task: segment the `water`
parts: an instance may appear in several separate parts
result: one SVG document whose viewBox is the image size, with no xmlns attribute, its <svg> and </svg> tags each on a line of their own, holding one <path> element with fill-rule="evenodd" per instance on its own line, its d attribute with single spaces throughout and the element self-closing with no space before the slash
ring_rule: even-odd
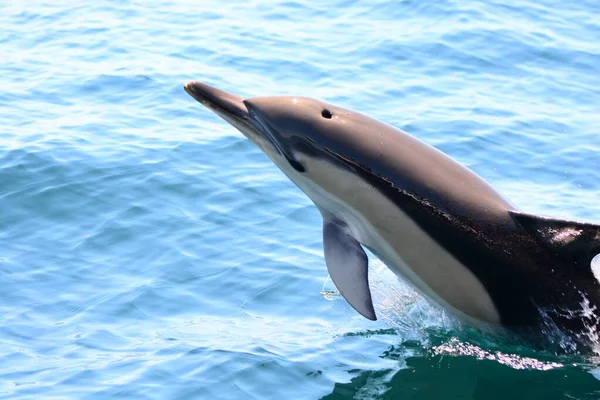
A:
<svg viewBox="0 0 600 400">
<path fill-rule="evenodd" d="M 600 222 L 600 47 L 600 8 L 596 1 L 368 1 L 193 1 L 3 1 L 0 6 L 0 395 L 4 398 L 100 398 L 201 399 L 274 398 L 314 399 L 471 398 L 599 398 L 598 363 L 586 357 L 535 350 L 463 327 L 419 297 L 375 260 L 371 272 L 378 323 L 359 317 L 339 296 L 321 295 L 330 289 L 322 253 L 320 216 L 309 200 L 242 136 L 190 98 L 180 85 L 194 78 L 245 96 L 296 94 L 320 98 L 371 115 L 410 132 L 469 166 L 525 211 Z"/>
</svg>

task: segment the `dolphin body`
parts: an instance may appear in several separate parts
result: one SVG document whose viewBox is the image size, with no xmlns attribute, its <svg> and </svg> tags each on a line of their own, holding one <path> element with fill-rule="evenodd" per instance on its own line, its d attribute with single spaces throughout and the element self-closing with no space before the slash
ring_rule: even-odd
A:
<svg viewBox="0 0 600 400">
<path fill-rule="evenodd" d="M 577 348 L 591 346 L 600 317 L 600 258 L 594 258 L 600 251 L 600 227 L 593 224 L 543 217 L 522 212 L 471 171 L 437 149 L 400 130 L 356 112 L 313 99 L 293 96 L 243 98 L 195 81 L 189 81 L 183 87 L 191 96 L 235 127 L 262 150 L 316 205 L 323 217 L 323 237 L 325 260 L 331 278 L 342 295 L 354 309 L 368 319 L 376 320 L 368 282 L 368 259 L 363 247 L 372 251 L 395 273 L 410 281 L 423 295 L 466 320 L 508 327 L 520 332 L 543 331 L 556 328 Z"/>
</svg>

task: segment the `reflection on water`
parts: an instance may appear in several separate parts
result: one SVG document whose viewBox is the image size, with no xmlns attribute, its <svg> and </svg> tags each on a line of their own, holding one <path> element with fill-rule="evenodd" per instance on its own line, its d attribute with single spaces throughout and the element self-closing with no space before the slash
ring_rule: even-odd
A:
<svg viewBox="0 0 600 400">
<path fill-rule="evenodd" d="M 445 350 L 428 350 L 415 343 L 392 347 L 381 357 L 398 360 L 398 369 L 385 369 L 374 371 L 357 371 L 357 376 L 348 383 L 336 385 L 332 393 L 321 398 L 327 400 L 355 398 L 408 399 L 486 399 L 533 398 L 556 399 L 561 398 L 594 399 L 600 395 L 600 386 L 592 373 L 587 372 L 587 367 L 576 364 L 563 364 L 540 361 L 533 358 L 506 354 L 494 354 L 474 346 L 453 339 L 446 345 L 442 345 Z"/>
</svg>

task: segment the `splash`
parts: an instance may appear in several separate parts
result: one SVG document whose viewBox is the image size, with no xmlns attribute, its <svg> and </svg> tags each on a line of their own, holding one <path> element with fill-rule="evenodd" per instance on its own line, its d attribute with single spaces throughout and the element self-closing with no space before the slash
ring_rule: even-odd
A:
<svg viewBox="0 0 600 400">
<path fill-rule="evenodd" d="M 462 342 L 453 337 L 450 341 L 442 345 L 434 346 L 432 350 L 434 355 L 470 356 L 474 357 L 479 360 L 485 360 L 494 361 L 514 369 L 521 370 L 525 369 L 545 371 L 562 367 L 565 365 L 557 362 L 545 362 L 529 357 L 524 357 L 514 354 L 509 354 L 498 351 L 491 352 L 472 344 Z"/>
<path fill-rule="evenodd" d="M 579 309 L 562 309 L 558 308 L 552 309 L 537 308 L 542 318 L 542 331 L 546 338 L 552 343 L 557 344 L 564 350 L 571 353 L 577 353 L 578 346 L 578 342 L 587 343 L 591 352 L 590 360 L 596 365 L 600 360 L 600 330 L 599 332 L 600 319 L 596 313 L 597 309 L 582 292 L 578 292 L 582 298 Z M 581 319 L 583 326 L 583 330 L 579 333 L 569 335 L 567 332 L 563 332 L 556 324 L 551 316 L 554 315 L 569 319 Z"/>
<path fill-rule="evenodd" d="M 428 301 L 408 283 L 400 278 L 394 273 L 377 257 L 370 253 L 369 284 L 378 320 L 395 330 L 397 334 L 407 340 L 417 340 L 421 342 L 427 342 L 429 337 L 428 329 L 453 329 L 459 326 L 460 322 L 434 303 Z M 326 299 L 331 301 L 344 300 L 328 275 L 323 284 L 320 294 Z"/>
<path fill-rule="evenodd" d="M 596 305 L 592 307 L 589 300 L 582 293 L 582 302 L 580 303 L 581 309 L 577 316 L 583 319 L 584 330 L 581 334 L 577 335 L 580 338 L 587 339 L 591 345 L 591 349 L 597 359 L 600 355 L 600 335 L 598 331 L 598 326 L 600 322 L 599 318 L 596 313 L 597 309 Z"/>
<path fill-rule="evenodd" d="M 401 336 L 405 338 L 424 340 L 428 338 L 427 330 L 431 328 L 444 328 L 448 329 L 455 328 L 456 322 L 448 313 L 434 303 L 430 302 L 405 281 L 399 278 L 380 259 L 374 259 L 369 273 L 371 290 L 379 319 L 396 329 Z"/>
<path fill-rule="evenodd" d="M 324 282 L 321 290 L 320 293 L 326 300 L 330 300 L 331 301 L 335 300 L 341 296 L 341 294 L 334 285 L 332 280 L 330 276 L 328 275 Z"/>
<path fill-rule="evenodd" d="M 596 279 L 600 282 L 600 254 L 598 254 L 592 259 L 591 264 L 591 269 L 593 274 Z"/>
</svg>

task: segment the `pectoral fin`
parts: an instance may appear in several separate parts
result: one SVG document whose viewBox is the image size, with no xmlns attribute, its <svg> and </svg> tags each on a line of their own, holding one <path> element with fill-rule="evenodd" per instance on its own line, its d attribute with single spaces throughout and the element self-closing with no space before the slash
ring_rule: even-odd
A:
<svg viewBox="0 0 600 400">
<path fill-rule="evenodd" d="M 341 221 L 324 216 L 323 235 L 325 259 L 329 274 L 334 283 L 342 295 L 355 310 L 365 317 L 371 320 L 377 320 L 374 309 L 368 282 L 368 258 L 359 242 L 347 233 L 346 225 Z"/>
</svg>

